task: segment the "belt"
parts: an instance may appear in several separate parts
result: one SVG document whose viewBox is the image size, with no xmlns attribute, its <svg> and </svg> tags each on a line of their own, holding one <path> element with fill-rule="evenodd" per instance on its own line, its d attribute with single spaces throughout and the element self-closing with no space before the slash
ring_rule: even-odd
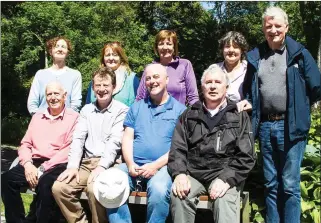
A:
<svg viewBox="0 0 321 223">
<path fill-rule="evenodd" d="M 277 114 L 269 113 L 271 114 L 262 115 L 262 120 L 267 120 L 271 121 L 284 120 L 285 118 L 285 114 Z"/>
</svg>

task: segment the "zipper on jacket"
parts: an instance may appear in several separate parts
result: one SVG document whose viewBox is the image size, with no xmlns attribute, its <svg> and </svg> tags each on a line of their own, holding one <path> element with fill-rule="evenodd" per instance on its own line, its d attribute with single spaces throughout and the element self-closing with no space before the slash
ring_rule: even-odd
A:
<svg viewBox="0 0 321 223">
<path fill-rule="evenodd" d="M 220 141 L 221 135 L 221 131 L 219 131 L 218 134 L 216 146 L 216 151 L 218 152 L 220 148 L 220 144 L 222 143 L 220 143 L 221 139 Z"/>
</svg>

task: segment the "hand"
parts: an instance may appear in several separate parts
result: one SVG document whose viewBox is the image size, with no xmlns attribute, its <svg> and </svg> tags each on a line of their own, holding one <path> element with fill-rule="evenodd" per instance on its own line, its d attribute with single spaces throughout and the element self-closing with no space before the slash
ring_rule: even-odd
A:
<svg viewBox="0 0 321 223">
<path fill-rule="evenodd" d="M 140 167 L 136 164 L 134 163 L 130 165 L 128 165 L 128 168 L 130 176 L 135 177 L 139 176 L 138 167 Z"/>
<path fill-rule="evenodd" d="M 24 166 L 25 171 L 25 175 L 26 179 L 29 184 L 31 188 L 35 188 L 36 187 L 38 183 L 38 179 L 37 174 L 38 176 L 38 170 L 31 162 L 27 162 Z"/>
<path fill-rule="evenodd" d="M 190 180 L 189 179 L 186 174 L 180 174 L 176 176 L 172 186 L 172 190 L 175 196 L 177 196 L 181 199 L 185 198 L 188 194 L 190 190 L 191 186 Z"/>
<path fill-rule="evenodd" d="M 91 184 L 90 183 L 95 181 L 95 180 L 101 172 L 105 170 L 105 168 L 101 166 L 98 165 L 91 173 L 88 178 L 87 183 L 87 184 Z"/>
<path fill-rule="evenodd" d="M 210 195 L 211 199 L 215 200 L 216 199 L 219 197 L 222 198 L 230 187 L 231 186 L 227 183 L 226 183 L 220 179 L 216 179 L 213 184 L 210 191 Z"/>
<path fill-rule="evenodd" d="M 144 176 L 143 177 L 148 179 L 155 175 L 156 174 L 158 170 L 154 163 L 146 163 L 148 164 L 144 164 L 144 165 L 137 168 L 135 169 L 138 170 L 138 175 Z"/>
<path fill-rule="evenodd" d="M 239 112 L 244 111 L 248 111 L 252 110 L 252 106 L 247 100 L 243 100 L 241 101 L 236 104 L 237 106 L 238 113 Z"/>
<path fill-rule="evenodd" d="M 75 176 L 76 178 L 76 182 L 79 183 L 79 181 L 80 181 L 78 168 L 69 168 L 67 169 L 63 172 L 61 173 L 57 179 L 57 180 L 62 182 L 63 181 L 65 180 L 65 184 L 66 183 L 68 184 Z"/>
</svg>

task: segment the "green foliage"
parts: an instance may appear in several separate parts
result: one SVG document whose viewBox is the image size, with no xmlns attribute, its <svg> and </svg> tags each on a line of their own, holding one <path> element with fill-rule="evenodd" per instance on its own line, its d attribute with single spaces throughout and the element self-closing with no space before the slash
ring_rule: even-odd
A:
<svg viewBox="0 0 321 223">
<path fill-rule="evenodd" d="M 31 118 L 20 117 L 16 115 L 9 115 L 9 116 L 2 119 L 1 126 L 1 139 L 2 137 L 1 143 L 4 144 L 8 144 L 18 146 L 26 131 L 27 130 L 30 119 Z"/>
<path fill-rule="evenodd" d="M 33 199 L 33 195 L 31 194 L 21 193 L 21 197 L 23 202 L 25 213 L 29 213 L 30 207 L 30 205 Z M 0 204 L 1 210 L 1 216 L 4 216 L 4 213 L 5 209 L 3 204 L 1 200 Z"/>
</svg>

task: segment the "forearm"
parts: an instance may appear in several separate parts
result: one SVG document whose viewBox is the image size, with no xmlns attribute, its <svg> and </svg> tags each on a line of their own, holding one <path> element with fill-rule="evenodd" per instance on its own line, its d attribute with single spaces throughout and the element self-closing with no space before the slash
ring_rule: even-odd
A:
<svg viewBox="0 0 321 223">
<path fill-rule="evenodd" d="M 125 161 L 128 167 L 129 166 L 134 164 L 133 153 L 133 140 L 127 139 L 125 141 L 125 137 L 124 137 L 122 145 L 122 154 Z"/>
<path fill-rule="evenodd" d="M 153 163 L 157 169 L 159 169 L 166 165 L 167 165 L 168 161 L 169 152 L 168 152 L 162 156 L 153 162 Z"/>
</svg>

